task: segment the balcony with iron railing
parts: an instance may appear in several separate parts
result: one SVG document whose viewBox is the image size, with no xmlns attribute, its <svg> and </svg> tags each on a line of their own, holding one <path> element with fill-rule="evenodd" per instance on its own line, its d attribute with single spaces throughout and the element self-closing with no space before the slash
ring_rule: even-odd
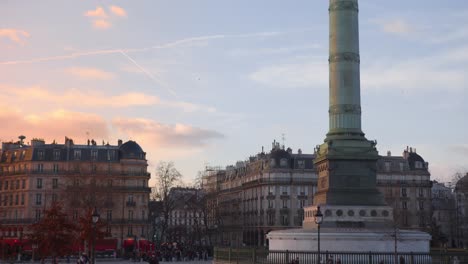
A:
<svg viewBox="0 0 468 264">
<path fill-rule="evenodd" d="M 98 170 L 94 171 L 90 170 L 77 170 L 73 168 L 68 169 L 51 170 L 41 169 L 43 170 L 35 169 L 18 170 L 12 171 L 1 171 L 0 176 L 8 176 L 25 175 L 29 174 L 40 175 L 101 175 L 124 176 L 143 176 L 150 177 L 151 173 L 147 172 L 127 172 L 112 170 Z"/>
</svg>

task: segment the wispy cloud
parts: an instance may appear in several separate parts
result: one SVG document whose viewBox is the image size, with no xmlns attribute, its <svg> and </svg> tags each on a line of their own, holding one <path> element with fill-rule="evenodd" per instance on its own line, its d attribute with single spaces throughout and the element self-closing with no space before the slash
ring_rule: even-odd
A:
<svg viewBox="0 0 468 264">
<path fill-rule="evenodd" d="M 176 124 L 172 125 L 164 124 L 149 119 L 137 118 L 116 118 L 112 121 L 112 125 L 122 132 L 133 137 L 152 144 L 158 145 L 159 147 L 168 148 L 175 147 L 179 148 L 194 147 L 202 147 L 212 140 L 216 139 L 220 139 L 224 137 L 224 135 L 216 131 L 199 128 L 184 124 Z"/>
<path fill-rule="evenodd" d="M 102 7 L 98 6 L 95 10 L 89 10 L 84 13 L 84 16 L 96 18 L 107 18 L 108 16 L 104 9 Z"/>
<path fill-rule="evenodd" d="M 30 37 L 30 34 L 27 32 L 23 30 L 18 29 L 6 28 L 0 28 L 0 38 L 6 38 L 13 42 L 14 42 L 21 45 L 25 45 L 26 42 L 25 39 Z"/>
<path fill-rule="evenodd" d="M 410 24 L 403 19 L 400 18 L 387 21 L 381 21 L 381 24 L 383 31 L 388 33 L 400 35 L 405 35 L 410 33 L 414 31 L 414 30 L 410 25 Z"/>
<path fill-rule="evenodd" d="M 285 88 L 296 88 L 311 87 L 315 85 L 326 85 L 328 82 L 328 67 L 326 63 L 300 62 L 296 63 L 279 64 L 270 66 L 265 66 L 250 74 L 250 79 L 254 81 L 270 87 Z"/>
<path fill-rule="evenodd" d="M 124 8 L 117 6 L 113 5 L 111 6 L 110 7 L 110 11 L 115 15 L 121 17 L 127 17 L 127 13 Z"/>
<path fill-rule="evenodd" d="M 65 69 L 65 72 L 84 79 L 90 79 L 105 80 L 109 80 L 114 78 L 114 74 L 110 72 L 104 71 L 100 69 L 96 68 L 76 67 L 73 67 Z"/>
</svg>

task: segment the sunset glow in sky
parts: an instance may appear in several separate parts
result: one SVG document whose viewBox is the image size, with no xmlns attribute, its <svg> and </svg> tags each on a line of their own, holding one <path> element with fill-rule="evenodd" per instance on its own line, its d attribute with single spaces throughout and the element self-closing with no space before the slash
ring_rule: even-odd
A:
<svg viewBox="0 0 468 264">
<path fill-rule="evenodd" d="M 118 139 L 137 141 L 146 152 L 152 174 L 158 161 L 173 161 L 189 183 L 205 165 L 225 166 L 247 158 L 261 151 L 262 146 L 269 150 L 274 139 L 280 141 L 284 132 L 286 147 L 312 154 L 315 145 L 322 143 L 328 128 L 328 1 L 239 0 L 235 1 L 214 0 L 68 1 L 51 0 L 37 1 L 0 1 L 0 141 L 16 140 L 23 133 L 29 140 L 34 137 L 43 138 L 50 144 L 54 139 L 62 144 L 66 135 L 79 144 L 85 144 L 88 137 L 116 145 Z M 407 145 L 413 147 L 429 164 L 433 179 L 449 181 L 454 172 L 468 170 L 468 27 L 468 2 L 464 0 L 437 1 L 433 0 L 360 0 L 361 89 L 363 129 L 368 139 L 377 139 L 379 153 L 384 156 L 388 150 L 399 156 Z"/>
</svg>

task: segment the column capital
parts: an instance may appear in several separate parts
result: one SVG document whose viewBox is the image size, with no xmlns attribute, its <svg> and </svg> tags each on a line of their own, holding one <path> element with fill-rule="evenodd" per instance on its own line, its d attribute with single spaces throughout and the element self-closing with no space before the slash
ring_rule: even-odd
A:
<svg viewBox="0 0 468 264">
<path fill-rule="evenodd" d="M 340 11 L 344 10 L 347 11 L 354 11 L 358 12 L 359 10 L 357 1 L 337 1 L 330 3 L 329 12 Z"/>
</svg>

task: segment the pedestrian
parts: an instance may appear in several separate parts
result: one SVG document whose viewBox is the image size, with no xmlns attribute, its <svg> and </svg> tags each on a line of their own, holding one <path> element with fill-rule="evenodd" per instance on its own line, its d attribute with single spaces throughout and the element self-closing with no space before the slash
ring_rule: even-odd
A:
<svg viewBox="0 0 468 264">
<path fill-rule="evenodd" d="M 460 264 L 460 262 L 457 256 L 455 256 L 453 260 L 453 264 Z"/>
</svg>

